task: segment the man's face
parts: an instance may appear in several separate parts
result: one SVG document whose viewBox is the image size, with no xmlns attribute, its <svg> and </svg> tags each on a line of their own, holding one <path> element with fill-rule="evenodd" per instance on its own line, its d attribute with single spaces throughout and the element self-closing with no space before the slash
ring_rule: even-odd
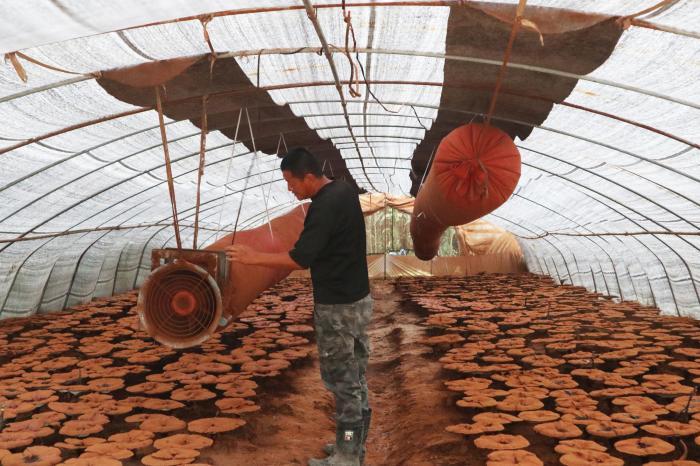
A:
<svg viewBox="0 0 700 466">
<path fill-rule="evenodd" d="M 293 175 L 291 171 L 283 170 L 283 177 L 287 183 L 288 191 L 292 192 L 298 200 L 302 200 L 310 198 L 309 180 L 308 179 L 311 175 L 308 174 L 303 177 L 305 178 L 298 178 Z"/>
</svg>

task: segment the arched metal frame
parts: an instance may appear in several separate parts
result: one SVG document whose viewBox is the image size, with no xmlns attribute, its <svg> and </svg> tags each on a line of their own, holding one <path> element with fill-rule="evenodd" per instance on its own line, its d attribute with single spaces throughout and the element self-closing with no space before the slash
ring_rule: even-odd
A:
<svg viewBox="0 0 700 466">
<path fill-rule="evenodd" d="M 407 170 L 406 168 L 398 167 L 389 167 L 392 168 L 397 168 Z M 657 257 L 650 249 L 650 251 L 658 260 L 658 255 Z M 618 289 L 622 290 L 622 286 L 618 285 Z M 671 286 L 670 286 L 672 294 L 673 292 L 673 287 Z M 382 158 L 386 159 L 390 159 L 391 158 L 385 157 Z M 218 200 L 219 199 L 214 199 L 209 202 Z M 614 265 L 613 268 L 614 273 L 616 273 L 615 270 Z M 653 295 L 653 290 L 650 286 L 650 289 L 652 292 Z M 604 274 L 604 273 L 602 275 L 604 280 L 605 275 Z M 545 261 L 545 265 L 547 268 L 548 269 L 546 262 Z M 558 250 L 558 247 L 557 249 L 561 255 L 561 251 Z M 565 262 L 564 263 L 566 264 L 565 258 L 563 258 Z M 389 168 L 387 167 L 380 167 L 383 168 Z M 663 267 L 663 263 L 661 260 L 662 265 Z M 557 176 L 559 175 L 555 175 L 553 176 Z M 594 279 L 594 283 L 595 285 L 595 281 Z M 570 272 L 569 275 L 571 276 Z M 602 268 L 601 271 L 602 273 Z M 573 278 L 572 281 L 573 283 Z M 400 158 L 399 160 L 401 160 Z M 234 180 L 233 182 L 235 182 Z M 648 250 L 648 247 L 647 248 Z M 606 254 L 607 256 L 607 253 Z M 575 255 L 574 256 L 575 258 Z M 608 256 L 609 258 L 609 255 Z M 670 285 L 670 282 L 669 283 Z"/>
<path fill-rule="evenodd" d="M 37 198 L 13 212 L 8 217 L 16 214 L 23 209 L 27 207 L 58 190 L 74 182 L 99 171 L 114 164 L 122 162 L 130 157 L 160 147 L 157 144 L 149 147 L 107 163 L 107 164 L 82 174 L 78 177 L 52 190 Z M 633 153 L 616 148 L 609 145 L 605 145 L 607 148 L 619 151 L 626 154 L 668 169 L 665 165 L 653 161 Z M 668 190 L 681 197 L 699 206 L 697 202 L 665 186 L 659 184 L 637 174 L 634 175 L 653 183 L 663 189 Z M 373 127 L 392 127 L 416 129 L 421 129 L 423 128 L 392 125 L 370 125 Z M 193 133 L 169 141 L 172 142 L 199 135 L 199 133 Z M 557 131 L 558 133 L 595 143 L 586 138 L 581 138 L 561 131 Z M 333 127 L 314 128 L 313 130 L 334 129 L 343 127 L 333 126 Z M 146 172 L 140 172 L 137 176 L 160 168 L 164 165 L 160 165 L 151 169 Z M 382 137 L 404 139 L 409 139 L 401 136 L 380 136 Z M 227 145 L 220 145 L 212 148 L 208 148 L 207 151 L 219 149 Z M 684 174 L 690 179 L 700 181 L 690 175 Z M 124 182 L 134 179 L 134 177 L 121 180 Z M 373 137 L 381 137 L 376 135 L 366 136 L 366 138 Z M 72 156 L 62 160 L 63 161 L 72 159 Z M 58 161 L 51 165 L 54 166 L 62 161 Z M 545 130 L 552 130 L 544 127 L 539 127 Z M 42 225 L 37 225 L 30 232 Z M 505 121 L 515 121 L 508 119 L 501 119 Z M 0 188 L 0 192 L 8 187 Z M 191 156 L 197 155 L 199 153 L 192 153 Z M 25 175 L 25 179 L 32 175 Z M 670 210 L 663 208 L 674 215 Z M 335 139 L 341 139 L 344 137 L 338 137 Z M 181 158 L 176 160 L 178 161 L 185 159 Z M 39 171 L 35 171 L 33 174 L 39 173 Z M 409 104 L 411 105 L 418 106 L 417 104 Z M 554 157 L 551 158 L 562 161 Z M 468 114 L 471 112 L 463 112 Z M 112 186 L 117 186 L 121 183 Z M 100 194 L 102 191 L 95 194 Z"/>
<path fill-rule="evenodd" d="M 574 224 L 579 229 L 590 233 L 594 233 L 588 228 L 569 217 L 563 214 L 559 211 L 548 207 L 528 197 L 522 195 L 516 192 L 513 197 L 519 197 L 528 201 L 546 210 L 550 213 L 561 217 Z M 623 244 L 626 251 L 630 251 L 630 256 L 637 260 L 637 262 L 646 277 L 649 289 L 654 305 L 656 305 L 656 299 L 651 281 L 643 266 L 639 260 L 618 237 L 618 240 Z M 576 237 L 579 241 L 588 240 L 605 254 L 607 255 L 611 263 L 613 263 L 612 259 L 604 248 L 594 241 L 595 236 L 581 236 Z M 648 248 L 650 253 L 654 256 L 666 273 L 665 265 L 658 255 Z M 673 297 L 674 303 L 676 302 L 671 283 L 667 273 L 666 277 Z M 595 277 L 591 267 L 591 274 L 593 278 L 593 282 L 595 287 Z M 604 237 L 597 237 L 602 241 L 607 242 Z M 601 273 L 604 281 L 605 277 L 601 268 Z M 575 262 L 577 256 L 573 255 Z M 638 238 L 632 238 L 639 242 Z M 609 289 L 606 282 L 606 289 Z M 578 270 L 578 264 L 576 264 Z"/>
<path fill-rule="evenodd" d="M 654 97 L 661 98 L 675 102 L 682 105 L 686 105 L 695 108 L 700 108 L 698 105 L 691 102 L 680 99 L 668 98 L 670 96 L 665 96 L 660 94 L 648 92 L 642 89 L 630 87 L 619 83 L 615 83 L 611 81 L 589 79 L 585 77 L 578 77 L 575 75 L 569 75 L 567 72 L 568 77 L 575 77 L 578 79 L 590 80 L 595 82 L 599 82 L 600 84 L 611 85 L 635 92 L 640 92 Z M 405 55 L 403 54 L 411 55 L 424 56 L 437 58 L 441 58 L 450 60 L 451 59 L 483 63 L 483 60 L 475 59 L 472 57 L 466 57 L 440 56 L 440 54 L 424 54 L 407 51 L 383 50 L 361 49 L 359 53 L 381 53 L 396 54 Z M 651 202 L 682 220 L 682 218 L 670 210 L 659 204 L 630 189 L 615 182 L 606 177 L 600 175 L 582 167 L 573 164 L 569 164 L 579 169 L 584 170 L 595 175 L 605 179 L 633 193 L 635 196 L 643 198 L 650 202 Z M 571 180 L 565 176 L 560 175 L 555 173 L 544 170 L 548 173 L 552 176 L 558 177 L 570 183 L 574 183 L 586 190 L 589 190 L 610 200 L 617 204 L 621 205 L 618 201 L 586 186 L 575 181 Z M 680 257 L 672 247 L 662 240 L 656 235 L 651 235 L 656 239 L 663 244 L 677 255 L 685 265 L 688 271 L 689 276 L 692 284 L 695 289 L 696 294 L 700 301 L 700 295 L 698 295 L 698 292 L 695 282 L 690 269 L 688 265 L 682 257 Z M 637 176 L 655 184 L 661 188 L 665 189 L 687 200 L 696 205 L 698 205 L 698 203 L 687 197 L 679 193 L 639 175 L 635 174 Z M 369 6 L 371 5 L 374 9 L 374 6 L 391 6 L 391 4 L 401 4 L 405 5 L 409 4 L 413 5 L 418 4 L 414 2 L 401 2 L 379 3 L 368 2 L 363 6 Z M 457 4 L 460 2 L 454 1 L 443 1 L 441 2 L 418 2 L 418 3 L 431 4 L 435 5 L 436 4 L 446 5 L 447 4 Z M 80 265 L 80 261 L 85 254 L 97 241 L 93 242 L 86 250 L 84 250 L 82 255 L 76 266 L 76 272 Z M 534 69 L 533 67 L 523 68 L 532 70 L 530 71 L 535 71 L 547 73 L 550 73 L 554 70 L 538 69 Z M 78 82 L 84 78 L 79 77 L 63 82 L 63 84 L 70 84 Z M 665 169 L 673 170 L 671 167 L 666 167 L 659 163 L 648 159 L 644 159 L 640 157 L 636 157 L 651 163 L 654 163 L 664 167 Z M 31 93 L 49 89 L 56 86 L 50 85 L 42 88 L 38 88 L 29 93 Z M 20 208 L 20 210 L 38 201 L 42 198 L 49 194 L 48 192 L 42 196 L 34 200 L 26 206 Z M 332 64 L 332 60 L 329 55 L 338 51 L 330 50 L 326 44 L 326 51 L 330 61 Z M 624 218 L 636 224 L 636 222 L 620 212 L 615 209 L 614 210 Z M 0 102 L 6 101 L 15 98 L 20 97 L 18 94 L 14 96 L 8 96 L 11 98 L 4 98 L 0 99 Z M 308 53 L 315 52 L 319 49 L 316 48 L 302 51 L 298 51 L 301 53 Z M 249 11 L 245 13 L 252 13 L 267 11 L 271 11 L 271 9 L 259 9 L 256 11 Z M 359 148 L 356 141 L 354 141 L 358 154 L 358 158 L 362 161 L 362 157 L 359 152 Z M 547 156 L 559 161 L 563 163 L 569 163 L 558 159 L 547 154 L 538 153 L 541 155 Z M 609 208 L 611 208 L 598 199 L 592 196 L 588 195 L 591 199 L 593 199 Z M 65 213 L 65 211 L 69 210 L 75 206 L 72 206 L 67 209 L 59 213 L 55 216 L 52 219 Z M 698 250 L 693 244 L 681 237 L 681 239 L 692 247 Z M 642 215 L 648 220 L 664 228 L 662 225 L 649 218 Z M 402 138 L 395 136 L 380 136 L 383 137 L 401 139 L 410 139 L 408 138 Z M 10 185 L 13 185 L 22 181 L 28 178 L 24 177 L 20 180 L 16 180 Z M 91 149 L 88 149 L 75 154 L 71 158 L 81 154 L 89 151 Z M 520 67 L 522 65 L 512 64 L 509 63 L 508 66 L 512 66 L 516 68 Z M 695 181 L 700 181 L 695 178 L 684 174 L 683 175 Z M 339 7 L 339 5 L 334 6 L 330 5 L 320 6 L 320 5 L 316 7 Z M 366 139 L 368 147 L 372 148 L 373 146 L 369 141 L 369 139 Z M 144 192 L 143 190 L 135 195 L 130 196 L 126 199 L 129 199 L 140 194 Z M 639 215 L 641 215 L 640 213 L 636 211 L 625 206 L 625 208 L 634 212 Z M 348 129 L 352 135 L 352 128 L 350 125 L 348 119 Z M 61 189 L 71 183 L 69 182 L 56 189 L 56 190 Z M 494 62 L 490 64 L 501 66 L 501 62 Z M 349 6 L 362 6 L 362 4 L 349 4 Z M 31 233 L 35 229 L 40 227 L 40 225 L 31 230 L 25 234 Z M 567 268 L 568 273 L 568 267 L 567 263 L 562 254 L 562 257 Z M 555 271 L 559 276 L 559 273 L 556 267 L 556 263 L 554 263 Z M 288 10 L 290 8 L 281 8 L 276 11 Z M 346 120 L 348 117 L 347 110 L 344 109 Z M 657 257 L 652 250 L 645 245 L 649 251 Z M 365 125 L 352 125 L 354 126 L 363 127 L 367 126 L 365 121 Z M 336 74 L 336 86 L 338 86 L 339 82 Z M 650 282 L 650 288 L 653 297 L 653 289 Z M 405 170 L 405 168 L 399 167 L 388 167 L 391 168 L 397 168 Z M 308 11 L 310 4 L 308 1 L 306 6 Z M 697 229 L 697 228 L 693 223 L 687 222 L 691 225 Z M 533 168 L 537 169 L 542 170 L 542 169 L 533 165 Z M 259 55 L 262 51 L 255 51 L 255 53 Z M 53 164 L 48 167 L 44 167 L 43 170 L 50 168 Z M 691 144 L 692 146 L 697 148 L 697 144 Z M 124 200 L 122 200 L 115 205 L 121 204 Z M 367 178 L 368 182 L 372 183 L 368 176 Z M 667 278 L 669 278 L 669 286 L 671 282 L 669 277 L 667 273 Z M 670 286 L 671 291 L 673 294 L 673 288 L 674 287 Z M 374 126 L 388 126 L 386 125 L 371 125 Z M 409 127 L 416 130 L 421 128 Z M 113 206 L 103 210 L 102 212 L 106 211 Z M 97 147 L 100 147 L 109 143 L 105 143 Z M 147 172 L 143 172 L 136 176 L 139 176 Z M 545 266 L 548 270 L 548 268 L 546 261 L 545 262 Z M 365 101 L 365 110 L 367 105 L 367 101 Z M 381 157 L 378 159 L 386 159 L 386 157 Z M 632 278 L 631 280 L 634 287 L 634 281 Z M 4 186 L 1 190 L 10 186 Z M 558 250 L 558 248 L 552 244 L 553 247 Z M 618 286 L 618 287 L 622 293 L 622 288 Z M 148 131 L 148 129 L 144 130 L 138 132 Z M 111 232 L 109 232 L 102 236 L 105 236 Z M 613 272 L 615 270 L 614 264 L 613 266 Z M 273 53 L 280 53 L 279 51 L 277 52 L 270 52 Z M 23 95 L 28 95 L 28 93 L 24 93 Z M 352 136 L 353 140 L 355 139 L 353 134 Z M 586 193 L 577 189 L 577 191 Z M 571 278 L 571 274 L 569 272 L 569 277 Z M 317 115 L 308 115 L 311 116 L 319 116 Z M 377 167 L 380 168 L 388 168 L 386 167 Z M 112 217 L 113 218 L 117 218 L 120 216 Z M 4 249 L 4 245 L 0 250 Z M 663 262 L 659 260 L 661 263 L 663 266 Z M 578 264 L 576 267 L 578 272 Z M 595 278 L 593 281 L 595 286 Z M 105 167 L 100 167 L 98 170 Z M 86 218 L 83 222 L 88 220 Z M 548 243 L 550 241 L 545 239 Z M 617 274 L 615 271 L 615 273 L 617 279 Z M 332 126 L 327 129 L 333 128 Z M 559 74 L 558 72 L 553 74 Z M 420 84 L 426 84 L 425 82 Z M 369 102 L 373 104 L 375 102 Z M 321 129 L 320 127 L 315 129 Z M 415 138 L 410 140 L 416 140 Z M 0 307 L 1 310 L 4 307 Z M 368 136 L 371 137 L 376 137 L 374 136 Z M 239 12 L 239 13 L 243 13 L 245 12 Z M 148 171 L 155 170 L 152 169 Z M 638 223 L 637 225 L 641 227 Z M 605 249 L 601 248 L 603 251 Z M 608 255 L 609 259 L 611 257 Z M 558 252 L 561 254 L 561 251 Z M 647 276 L 647 280 L 649 279 Z M 341 98 L 342 100 L 342 93 Z M 601 271 L 602 273 L 602 266 Z M 575 254 L 574 257 L 575 260 Z M 604 273 L 603 276 L 604 279 Z M 573 284 L 573 278 L 572 281 Z M 11 293 L 11 287 L 10 290 Z M 9 297 L 9 291 L 8 294 Z"/>
<path fill-rule="evenodd" d="M 662 241 L 666 246 L 673 250 L 673 249 L 669 247 L 671 246 L 669 246 L 664 242 Z M 224 159 L 220 160 L 222 161 L 226 160 Z M 691 276 L 691 281 L 692 279 L 692 274 Z M 581 168 L 583 167 L 578 167 L 578 166 L 576 167 Z M 221 162 L 219 161 L 215 163 Z M 556 175 L 554 176 L 558 176 L 560 175 Z M 626 217 L 624 215 L 621 216 Z M 177 175 L 180 176 L 182 175 Z M 672 286 L 671 289 L 672 291 Z M 180 160 L 179 158 L 178 160 Z M 394 168 L 393 166 L 392 168 Z M 383 137 L 383 136 L 382 135 L 382 137 Z M 215 149 L 215 148 L 214 147 L 214 149 Z M 212 150 L 213 150 L 213 149 L 212 148 Z M 596 173 L 596 175 L 597 175 L 597 174 Z M 636 194 L 636 193 L 635 192 L 635 194 Z M 618 213 L 619 213 L 619 212 L 618 211 Z M 658 240 L 658 237 L 657 238 Z M 647 247 L 647 249 L 648 249 L 648 248 Z M 674 252 L 675 252 L 675 251 L 674 250 Z M 653 252 L 652 251 L 652 253 L 653 253 Z M 687 265 L 687 264 L 686 263 L 686 265 Z M 689 270 L 689 269 L 688 268 L 688 270 Z M 694 283 L 693 284 L 694 286 Z"/>
</svg>

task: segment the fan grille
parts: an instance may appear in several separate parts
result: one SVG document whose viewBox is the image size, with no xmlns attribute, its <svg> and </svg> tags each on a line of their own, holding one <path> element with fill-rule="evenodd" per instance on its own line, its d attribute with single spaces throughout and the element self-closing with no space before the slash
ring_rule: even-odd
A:
<svg viewBox="0 0 700 466">
<path fill-rule="evenodd" d="M 217 328 L 221 313 L 221 298 L 219 289 L 214 280 L 202 269 L 190 263 L 166 264 L 153 271 L 144 284 L 139 297 L 139 313 L 148 333 L 161 343 L 174 347 L 187 347 L 202 343 Z"/>
</svg>

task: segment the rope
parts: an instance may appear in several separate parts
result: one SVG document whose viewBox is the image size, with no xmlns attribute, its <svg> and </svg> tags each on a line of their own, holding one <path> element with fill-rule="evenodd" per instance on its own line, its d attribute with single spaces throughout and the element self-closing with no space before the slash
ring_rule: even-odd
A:
<svg viewBox="0 0 700 466">
<path fill-rule="evenodd" d="M 176 199 L 169 152 L 166 130 L 164 123 L 164 119 L 159 85 L 154 87 L 156 103 L 158 113 L 160 130 L 164 154 L 168 187 L 172 210 L 173 219 L 177 248 L 182 250 L 182 245 L 180 235 L 178 219 L 178 212 L 176 204 Z"/>
<path fill-rule="evenodd" d="M 349 40 L 352 36 L 353 46 L 353 52 L 356 53 L 357 47 L 355 34 L 351 18 L 351 12 L 346 11 L 345 0 L 342 1 L 342 12 L 344 21 L 346 25 L 345 38 L 345 44 L 344 53 L 348 60 L 350 65 L 350 76 L 348 88 L 351 96 L 352 97 L 356 98 L 361 96 L 359 82 L 358 64 L 352 60 L 349 48 Z M 355 88 L 352 87 L 354 83 Z"/>
<path fill-rule="evenodd" d="M 197 180 L 197 187 L 195 213 L 193 245 L 193 250 L 198 248 L 197 243 L 199 224 L 199 219 L 201 196 L 201 182 L 204 171 L 205 164 L 206 142 L 206 138 L 208 130 L 207 111 L 207 102 L 208 96 L 204 95 L 202 99 L 201 134 L 200 139 L 200 151 L 199 166 Z"/>
<path fill-rule="evenodd" d="M 378 104 L 383 108 L 386 112 L 395 114 L 399 113 L 399 110 L 392 110 L 386 107 L 381 101 L 374 93 L 371 89 L 368 79 L 365 73 L 364 67 L 359 59 L 359 52 L 356 52 L 356 58 L 359 65 L 366 88 L 368 92 L 376 102 Z"/>
<path fill-rule="evenodd" d="M 636 24 L 635 21 L 637 17 L 662 10 L 669 7 L 678 2 L 678 0 L 664 0 L 650 7 L 632 14 L 619 17 L 617 20 L 617 24 L 619 24 L 622 28 L 624 30 L 628 29 L 632 24 Z"/>
<path fill-rule="evenodd" d="M 489 128 L 496 105 L 498 97 L 508 66 L 514 43 L 518 30 L 523 23 L 539 32 L 537 26 L 529 20 L 524 20 L 523 15 L 528 0 L 520 0 L 516 9 L 516 15 L 513 23 L 501 66 L 499 70 L 497 78 L 491 98 L 485 120 L 485 127 Z M 478 164 L 485 176 L 484 183 L 478 188 L 478 192 L 472 193 L 477 195 L 478 198 L 483 199 L 488 195 L 488 186 L 489 174 L 480 157 L 479 151 L 481 138 L 484 131 L 478 133 L 475 146 L 477 150 L 475 157 Z M 543 46 L 543 39 L 540 32 L 540 42 Z M 472 199 L 471 192 L 468 197 Z"/>
<path fill-rule="evenodd" d="M 208 25 L 213 19 L 213 15 L 207 15 L 199 18 L 200 22 L 202 25 L 204 38 L 210 51 L 209 58 L 210 65 L 209 70 L 209 75 L 210 83 L 213 78 L 213 68 L 217 59 L 217 55 L 213 47 L 210 36 L 208 32 Z"/>
<path fill-rule="evenodd" d="M 262 54 L 265 49 L 260 49 L 257 55 L 257 63 L 256 68 L 257 66 L 256 75 L 256 87 L 260 88 L 260 86 L 261 56 Z"/>
<path fill-rule="evenodd" d="M 425 181 L 425 179 L 429 170 L 435 153 L 437 148 L 437 146 L 433 146 L 433 150 L 432 150 L 428 160 L 428 162 L 425 169 L 420 181 L 419 186 L 416 192 L 416 196 L 417 196 Z"/>
<path fill-rule="evenodd" d="M 662 1 L 650 7 L 632 14 L 624 16 L 619 19 L 633 19 L 640 16 L 648 14 L 667 7 L 673 4 L 678 3 L 678 0 L 662 0 Z"/>
<path fill-rule="evenodd" d="M 87 73 L 73 72 L 65 69 L 46 64 L 27 55 L 21 52 L 17 51 L 4 54 L 5 61 L 9 60 L 10 61 L 21 80 L 26 83 L 28 81 L 28 77 L 26 71 L 17 57 L 20 57 L 38 66 L 55 71 L 68 74 L 84 76 L 91 76 L 98 79 L 101 75 L 101 72 Z"/>
<path fill-rule="evenodd" d="M 324 161 L 322 168 L 322 172 L 325 176 L 325 169 L 327 164 L 328 166 L 331 174 L 330 178 L 333 179 L 335 179 L 335 175 L 333 169 L 332 163 L 328 163 L 328 159 L 326 158 Z M 370 193 L 370 201 L 371 199 L 371 191 Z"/>
<path fill-rule="evenodd" d="M 280 133 L 280 137 L 278 139 L 278 143 L 276 148 L 275 155 L 277 155 L 279 158 L 280 153 L 279 151 L 282 144 L 283 137 L 283 133 Z M 285 149 L 286 147 L 286 142 L 285 144 Z"/>
<path fill-rule="evenodd" d="M 207 27 L 209 23 L 213 20 L 213 15 L 209 15 L 204 17 L 200 18 L 200 22 L 202 25 L 204 38 L 207 44 L 211 54 L 215 55 L 215 53 Z"/>
<path fill-rule="evenodd" d="M 428 129 L 422 122 L 414 106 L 413 105 L 409 105 L 412 110 L 420 126 L 421 126 L 427 133 Z"/>
</svg>

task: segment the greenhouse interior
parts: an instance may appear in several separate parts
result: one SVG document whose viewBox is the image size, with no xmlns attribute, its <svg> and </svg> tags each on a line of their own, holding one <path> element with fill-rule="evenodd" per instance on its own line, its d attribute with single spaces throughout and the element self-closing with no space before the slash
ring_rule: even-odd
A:
<svg viewBox="0 0 700 466">
<path fill-rule="evenodd" d="M 0 314 L 0 466 L 239 465 L 244 466 L 619 465 L 700 466 L 700 0 L 234 0 L 35 0 L 0 2 Z"/>
</svg>

